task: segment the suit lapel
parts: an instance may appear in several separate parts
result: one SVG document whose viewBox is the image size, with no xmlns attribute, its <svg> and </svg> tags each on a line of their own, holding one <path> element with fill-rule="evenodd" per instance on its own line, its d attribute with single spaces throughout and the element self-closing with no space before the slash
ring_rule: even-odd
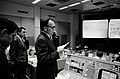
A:
<svg viewBox="0 0 120 79">
<path fill-rule="evenodd" d="M 50 46 L 51 47 L 54 49 L 55 49 L 53 44 L 51 40 L 49 38 L 48 41 L 50 43 L 48 43 Z"/>
<path fill-rule="evenodd" d="M 43 32 L 42 32 L 45 37 L 45 39 L 48 43 L 50 47 L 54 50 L 55 50 L 55 48 L 52 42 L 48 36 Z"/>
<path fill-rule="evenodd" d="M 25 45 L 22 39 L 17 35 L 18 40 L 21 44 L 24 48 L 25 46 Z"/>
</svg>

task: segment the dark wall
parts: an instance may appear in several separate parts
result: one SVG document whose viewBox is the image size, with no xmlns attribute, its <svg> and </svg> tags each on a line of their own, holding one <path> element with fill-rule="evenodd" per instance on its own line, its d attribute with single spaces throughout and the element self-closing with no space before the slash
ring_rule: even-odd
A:
<svg viewBox="0 0 120 79">
<path fill-rule="evenodd" d="M 56 23 L 56 29 L 57 33 L 59 36 L 59 45 L 62 45 L 68 42 L 69 40 L 70 42 L 70 23 L 66 22 L 62 22 L 58 21 Z"/>
<path fill-rule="evenodd" d="M 116 53 L 120 51 L 120 39 L 108 39 L 107 47 L 108 51 L 107 49 L 108 52 L 112 52 Z"/>
<path fill-rule="evenodd" d="M 108 48 L 107 50 L 107 38 L 83 38 L 83 46 L 89 46 L 87 47 L 91 50 L 98 50 L 107 52 Z"/>
</svg>

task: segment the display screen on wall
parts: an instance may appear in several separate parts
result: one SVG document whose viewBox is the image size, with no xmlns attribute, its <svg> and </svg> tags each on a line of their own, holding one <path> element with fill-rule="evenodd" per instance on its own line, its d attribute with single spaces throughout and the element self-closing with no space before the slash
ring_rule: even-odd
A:
<svg viewBox="0 0 120 79">
<path fill-rule="evenodd" d="M 83 28 L 82 26 L 83 30 L 82 29 L 83 33 L 82 31 L 83 34 L 83 38 L 107 38 L 108 36 L 108 20 L 104 19 L 106 20 L 83 20 Z"/>
<path fill-rule="evenodd" d="M 109 38 L 120 38 L 120 19 L 111 19 L 109 23 Z"/>
</svg>

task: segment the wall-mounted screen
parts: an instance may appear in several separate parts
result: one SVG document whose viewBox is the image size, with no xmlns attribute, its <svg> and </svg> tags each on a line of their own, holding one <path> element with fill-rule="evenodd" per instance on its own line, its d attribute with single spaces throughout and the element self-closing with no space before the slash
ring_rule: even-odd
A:
<svg viewBox="0 0 120 79">
<path fill-rule="evenodd" d="M 109 38 L 120 38 L 120 19 L 111 19 L 109 23 Z"/>
<path fill-rule="evenodd" d="M 83 25 L 82 27 L 83 31 L 82 29 L 83 33 L 82 31 L 83 35 L 83 38 L 107 38 L 108 36 L 108 20 L 83 20 Z"/>
</svg>

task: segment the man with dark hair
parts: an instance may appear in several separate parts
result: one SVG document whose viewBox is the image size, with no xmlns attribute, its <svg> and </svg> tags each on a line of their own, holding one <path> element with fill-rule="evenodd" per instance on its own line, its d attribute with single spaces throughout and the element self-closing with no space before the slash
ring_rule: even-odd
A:
<svg viewBox="0 0 120 79">
<path fill-rule="evenodd" d="M 16 35 L 16 31 L 18 27 L 15 22 L 12 21 L 4 18 L 0 18 L 0 77 L 4 79 L 10 79 L 10 75 L 8 67 L 8 63 L 7 58 L 5 52 L 5 50 L 9 45 L 12 41 Z"/>
<path fill-rule="evenodd" d="M 41 23 L 40 28 L 41 26 L 41 32 L 38 37 L 36 41 L 35 46 L 37 56 L 38 64 L 37 62 L 36 75 L 36 79 L 55 79 L 56 76 L 58 71 L 57 64 L 57 60 L 59 57 L 59 53 L 63 51 L 64 47 L 62 46 L 57 47 L 57 51 L 55 48 L 52 42 L 52 39 L 51 39 L 53 32 L 54 34 L 55 28 L 55 24 L 54 20 L 49 17 L 44 17 L 46 18 L 41 19 Z"/>
<path fill-rule="evenodd" d="M 26 31 L 26 28 L 24 27 L 19 27 L 17 31 L 18 35 L 19 35 L 21 36 L 24 43 L 27 49 L 29 49 L 29 40 L 27 38 Z M 18 34 L 23 30 L 21 29 L 25 30 L 25 31 L 22 32 L 24 33 Z M 22 37 L 21 35 L 22 34 Z"/>
<path fill-rule="evenodd" d="M 26 46 L 24 42 L 24 37 L 26 34 L 26 29 L 23 27 L 19 27 L 17 31 L 16 39 L 11 43 L 10 47 L 11 47 L 9 52 L 11 60 L 15 62 L 15 67 L 17 68 L 15 68 L 17 72 L 16 74 L 17 78 L 18 79 L 26 79 L 26 69 L 28 61 L 27 50 Z"/>
</svg>

